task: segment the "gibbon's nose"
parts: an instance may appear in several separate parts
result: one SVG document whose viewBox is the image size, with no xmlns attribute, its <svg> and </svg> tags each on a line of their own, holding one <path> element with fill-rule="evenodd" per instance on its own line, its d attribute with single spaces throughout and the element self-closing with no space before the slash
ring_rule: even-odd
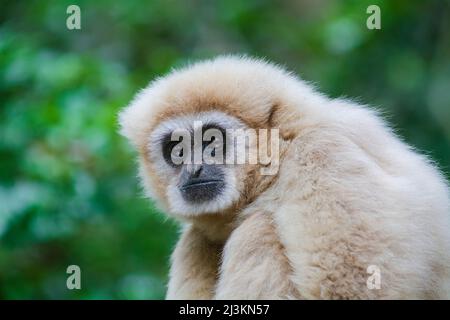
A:
<svg viewBox="0 0 450 320">
<path fill-rule="evenodd" d="M 203 165 L 201 164 L 195 164 L 193 165 L 188 165 L 186 169 L 188 173 L 189 174 L 191 179 L 194 178 L 199 178 L 203 170 Z"/>
<path fill-rule="evenodd" d="M 202 170 L 203 172 L 203 167 L 202 165 L 198 165 L 193 169 L 192 176 L 194 178 L 199 178 L 201 174 Z"/>
<path fill-rule="evenodd" d="M 180 186 L 195 185 L 193 184 L 208 182 L 216 182 L 224 180 L 224 174 L 221 168 L 213 165 L 203 164 L 198 164 L 196 165 L 187 165 L 183 167 L 180 179 Z"/>
<path fill-rule="evenodd" d="M 220 194 L 223 190 L 225 186 L 224 175 L 222 168 L 212 165 L 202 164 L 204 165 L 187 165 L 182 168 L 182 171 L 179 184 L 179 188 L 184 199 L 187 201 L 195 203 L 211 200 Z"/>
</svg>

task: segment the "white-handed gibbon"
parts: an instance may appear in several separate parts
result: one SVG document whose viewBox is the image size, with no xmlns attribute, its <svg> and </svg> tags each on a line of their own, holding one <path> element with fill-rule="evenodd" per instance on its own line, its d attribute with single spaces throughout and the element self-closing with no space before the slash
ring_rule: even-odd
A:
<svg viewBox="0 0 450 320">
<path fill-rule="evenodd" d="M 302 80 L 279 67 L 264 61 L 243 57 L 225 56 L 187 66 L 156 80 L 138 94 L 120 114 L 121 133 L 129 139 L 139 152 L 140 176 L 147 194 L 168 214 L 182 222 L 182 234 L 172 256 L 167 299 L 396 299 L 449 298 L 450 258 L 449 188 L 445 180 L 433 163 L 400 140 L 374 110 L 344 99 L 331 99 L 317 92 Z M 253 163 L 173 164 L 173 154 L 183 155 L 172 140 L 174 131 L 182 129 L 194 136 L 196 120 L 227 135 L 228 129 L 278 129 L 278 170 L 273 174 L 263 174 L 261 169 L 269 164 Z M 224 155 L 232 148 L 222 138 Z M 376 283 L 371 283 L 373 275 L 376 270 Z"/>
</svg>

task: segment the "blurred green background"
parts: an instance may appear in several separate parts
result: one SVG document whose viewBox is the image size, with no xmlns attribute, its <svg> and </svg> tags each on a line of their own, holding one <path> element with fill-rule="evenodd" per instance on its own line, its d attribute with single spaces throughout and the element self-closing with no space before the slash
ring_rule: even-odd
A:
<svg viewBox="0 0 450 320">
<path fill-rule="evenodd" d="M 448 175 L 450 164 L 450 18 L 448 1 L 327 1 L 323 0 L 285 1 L 136 1 L 23 1 L 1 0 L 0 5 L 0 299 L 40 298 L 45 299 L 100 298 L 159 299 L 164 297 L 169 255 L 177 236 L 177 227 L 143 197 L 136 178 L 134 154 L 127 142 L 117 134 L 116 115 L 138 89 L 144 87 L 151 79 L 187 62 L 224 53 L 245 53 L 271 59 L 288 67 L 332 97 L 345 96 L 379 107 L 404 139 L 433 158 Z M 66 267 L 71 264 L 80 265 L 82 272 L 82 289 L 70 291 L 66 287 Z M 66 7 L 71 4 L 80 5 L 82 30 L 66 29 Z M 366 9 L 372 3 L 381 7 L 382 30 L 368 30 Z"/>
</svg>

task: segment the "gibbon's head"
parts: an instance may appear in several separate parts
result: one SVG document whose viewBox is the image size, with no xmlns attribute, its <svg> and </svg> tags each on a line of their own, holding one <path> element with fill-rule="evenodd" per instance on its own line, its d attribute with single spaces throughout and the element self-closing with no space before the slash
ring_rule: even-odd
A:
<svg viewBox="0 0 450 320">
<path fill-rule="evenodd" d="M 278 170 L 279 158 L 286 142 L 295 136 L 293 121 L 298 110 L 289 109 L 290 99 L 296 99 L 294 92 L 298 92 L 299 86 L 306 92 L 309 88 L 280 68 L 260 60 L 228 56 L 202 62 L 172 72 L 164 77 L 157 79 L 139 93 L 130 104 L 120 114 L 121 133 L 129 139 L 139 152 L 140 175 L 147 194 L 171 214 L 188 217 L 197 215 L 231 211 L 252 201 L 269 186 L 276 176 Z M 260 129 L 270 129 L 264 132 L 267 147 L 261 146 L 249 138 L 254 132 L 261 141 Z M 256 153 L 257 161 L 249 161 L 251 152 Z M 260 153 L 265 151 L 268 156 L 264 160 Z M 243 153 L 247 153 L 243 164 L 242 159 Z"/>
</svg>

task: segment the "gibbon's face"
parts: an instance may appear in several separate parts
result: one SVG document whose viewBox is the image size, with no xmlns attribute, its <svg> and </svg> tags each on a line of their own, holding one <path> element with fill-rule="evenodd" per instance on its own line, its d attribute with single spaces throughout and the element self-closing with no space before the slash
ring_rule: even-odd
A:
<svg viewBox="0 0 450 320">
<path fill-rule="evenodd" d="M 292 89 L 289 84 L 290 75 L 277 67 L 258 60 L 235 57 L 220 57 L 173 71 L 144 88 L 120 114 L 121 133 L 135 146 L 139 153 L 139 175 L 148 196 L 156 200 L 159 205 L 170 214 L 191 217 L 202 214 L 232 212 L 257 198 L 273 180 L 279 162 L 272 157 L 259 157 L 261 137 L 258 131 L 258 162 L 252 162 L 250 157 L 255 156 L 255 139 L 241 139 L 248 136 L 238 130 L 278 130 L 292 115 L 295 110 L 280 112 L 280 105 L 285 111 L 290 102 L 288 93 Z M 287 127 L 280 131 L 281 140 L 286 141 L 291 139 L 293 127 Z M 277 155 L 278 149 L 271 143 L 279 140 L 277 135 L 273 136 L 270 132 L 270 153 Z M 276 170 L 267 173 L 261 171 L 267 168 Z M 248 161 L 241 162 L 242 156 L 249 157 Z"/>
<path fill-rule="evenodd" d="M 246 166 L 242 164 L 235 164 L 237 146 L 239 142 L 237 138 L 236 129 L 245 129 L 246 127 L 240 120 L 221 112 L 204 112 L 188 115 L 178 116 L 162 122 L 150 133 L 148 148 L 149 159 L 166 187 L 167 202 L 171 212 L 183 215 L 194 215 L 204 213 L 212 213 L 226 209 L 239 200 L 244 184 L 241 180 L 246 173 Z"/>
</svg>

